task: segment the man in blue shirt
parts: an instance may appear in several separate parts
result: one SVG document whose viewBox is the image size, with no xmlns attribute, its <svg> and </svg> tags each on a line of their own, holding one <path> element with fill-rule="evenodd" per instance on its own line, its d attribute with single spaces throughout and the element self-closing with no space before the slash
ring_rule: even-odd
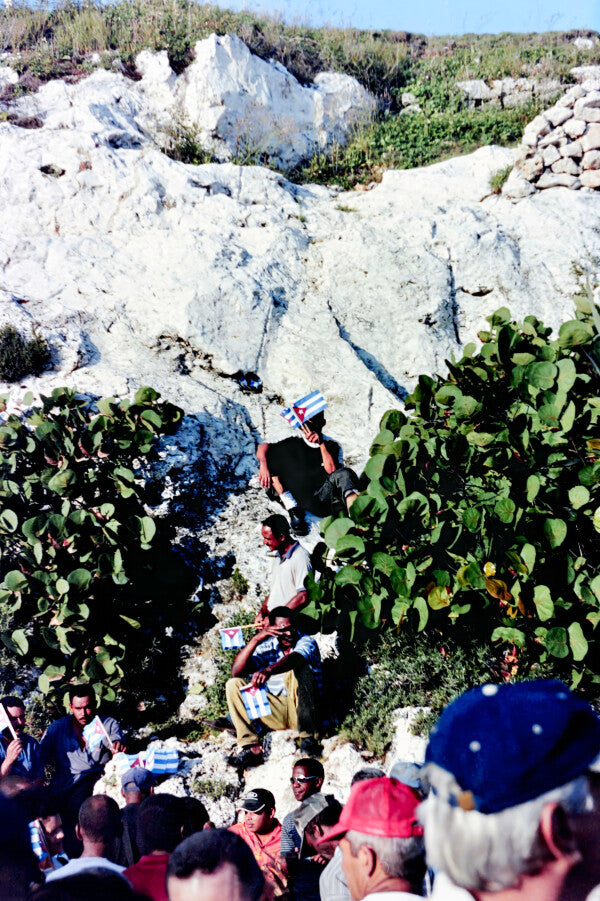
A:
<svg viewBox="0 0 600 901">
<path fill-rule="evenodd" d="M 126 750 L 121 727 L 112 717 L 100 716 L 108 737 L 92 749 L 88 748 L 83 733 L 84 727 L 93 721 L 96 714 L 96 701 L 93 689 L 89 684 L 69 687 L 69 705 L 70 713 L 51 724 L 42 739 L 40 749 L 44 765 L 52 764 L 53 770 L 50 788 L 56 798 L 65 831 L 65 849 L 71 857 L 75 857 L 80 846 L 74 837 L 79 809 L 85 800 L 92 795 L 94 785 L 101 776 L 107 763 L 115 753 Z"/>
<path fill-rule="evenodd" d="M 0 738 L 0 777 L 12 775 L 25 777 L 33 782 L 41 784 L 44 773 L 38 742 L 24 731 L 26 722 L 24 701 L 15 696 L 6 696 L 0 700 L 0 705 L 2 705 L 16 734 L 16 738 L 10 733 L 1 733 Z"/>
<path fill-rule="evenodd" d="M 316 744 L 314 736 L 317 730 L 316 699 L 321 691 L 322 675 L 321 660 L 317 642 L 312 638 L 296 631 L 294 611 L 287 607 L 277 607 L 269 612 L 267 627 L 259 630 L 236 656 L 232 666 L 232 678 L 227 682 L 226 691 L 229 713 L 235 729 L 241 753 L 231 759 L 232 765 L 242 768 L 258 765 L 263 762 L 263 754 L 255 724 L 257 720 L 251 720 L 244 703 L 242 688 L 249 683 L 254 688 L 266 688 L 271 714 L 260 717 L 260 722 L 270 730 L 291 729 L 298 731 L 301 738 L 301 749 L 306 753 L 312 752 Z"/>
</svg>

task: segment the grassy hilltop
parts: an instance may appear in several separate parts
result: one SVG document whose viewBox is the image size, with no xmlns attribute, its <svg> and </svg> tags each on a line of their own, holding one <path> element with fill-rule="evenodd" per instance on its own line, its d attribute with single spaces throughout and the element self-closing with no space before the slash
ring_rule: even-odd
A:
<svg viewBox="0 0 600 901">
<path fill-rule="evenodd" d="M 329 153 L 318 155 L 291 177 L 300 181 L 337 183 L 346 187 L 380 178 L 383 169 L 421 166 L 492 143 L 510 145 L 518 142 L 525 124 L 549 102 L 535 95 L 524 105 L 504 107 L 500 104 L 486 104 L 480 109 L 469 109 L 455 81 L 474 79 L 526 78 L 540 83 L 547 79 L 572 82 L 571 67 L 600 62 L 600 44 L 591 49 L 578 49 L 573 40 L 583 32 L 533 34 L 471 35 L 429 38 L 401 31 L 370 31 L 283 24 L 280 20 L 247 12 L 237 13 L 184 0 L 122 0 L 105 7 L 97 0 L 62 3 L 53 11 L 20 3 L 0 11 L 0 50 L 21 73 L 21 81 L 8 92 L 34 91 L 41 82 L 57 77 L 76 79 L 99 65 L 110 68 L 119 58 L 130 75 L 135 78 L 135 57 L 142 49 L 167 50 L 173 68 L 180 73 L 192 59 L 194 43 L 212 33 L 238 35 L 256 55 L 281 61 L 301 82 L 310 82 L 319 71 L 332 70 L 353 75 L 380 100 L 380 112 L 371 124 L 358 130 L 346 147 L 334 147 Z M 204 162 L 204 155 L 184 128 L 172 151 L 187 162 Z M 421 111 L 401 115 L 403 93 L 412 93 Z M 100 63 L 91 60 L 93 53 L 100 54 Z"/>
</svg>

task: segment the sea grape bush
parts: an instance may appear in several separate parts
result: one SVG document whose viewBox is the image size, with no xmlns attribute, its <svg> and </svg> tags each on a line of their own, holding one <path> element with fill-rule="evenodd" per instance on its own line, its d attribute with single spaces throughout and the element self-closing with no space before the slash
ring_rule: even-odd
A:
<svg viewBox="0 0 600 901">
<path fill-rule="evenodd" d="M 577 318 L 562 325 L 556 338 L 532 315 L 517 325 L 504 307 L 488 318 L 490 329 L 480 333 L 481 349 L 469 344 L 460 360 L 449 362 L 447 378 L 422 376 L 406 403 L 407 413 L 392 409 L 384 415 L 363 475 L 368 483 L 347 514 L 328 518 L 321 523 L 325 541 L 342 565 L 335 574 L 329 569 L 317 584 L 312 579 L 310 613 L 327 624 L 346 612 L 353 626 L 423 630 L 439 635 L 481 635 L 512 663 L 505 676 L 523 675 L 534 664 L 571 677 L 572 684 L 600 682 L 600 663 L 595 632 L 600 616 L 600 315 L 590 295 L 576 298 Z"/>
<path fill-rule="evenodd" d="M 184 567 L 174 559 L 166 531 L 147 515 L 143 504 L 145 487 L 139 468 L 161 435 L 175 431 L 184 413 L 177 407 L 160 399 L 150 387 L 142 387 L 131 401 L 106 398 L 93 403 L 68 389 L 58 388 L 23 415 L 4 413 L 0 427 L 0 604 L 11 626 L 1 633 L 2 642 L 25 663 L 40 668 L 39 687 L 45 694 L 75 678 L 92 682 L 99 696 L 113 700 L 125 672 L 131 674 L 152 642 L 149 636 L 159 619 L 157 611 L 168 604 L 161 593 Z M 0 413 L 7 407 L 0 398 Z"/>
</svg>

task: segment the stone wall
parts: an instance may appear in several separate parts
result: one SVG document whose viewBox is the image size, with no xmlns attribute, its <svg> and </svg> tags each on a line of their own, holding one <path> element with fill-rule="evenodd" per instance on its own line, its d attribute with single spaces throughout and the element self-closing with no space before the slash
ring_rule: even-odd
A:
<svg viewBox="0 0 600 901">
<path fill-rule="evenodd" d="M 572 86 L 555 105 L 538 116 L 526 127 L 514 169 L 505 185 L 504 194 L 516 199 L 543 189 L 562 186 L 572 189 L 600 189 L 600 80 L 596 79 Z"/>
</svg>

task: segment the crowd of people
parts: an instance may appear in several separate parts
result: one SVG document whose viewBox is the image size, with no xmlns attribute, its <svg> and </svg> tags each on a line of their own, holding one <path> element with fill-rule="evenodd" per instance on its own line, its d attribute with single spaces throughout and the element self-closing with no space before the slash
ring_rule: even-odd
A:
<svg viewBox="0 0 600 901">
<path fill-rule="evenodd" d="M 296 806 L 283 816 L 268 786 L 246 790 L 237 805 L 236 821 L 216 829 L 200 799 L 167 794 L 149 770 L 135 764 L 121 776 L 121 804 L 94 789 L 109 760 L 128 748 L 120 723 L 98 711 L 91 685 L 70 685 L 67 714 L 49 725 L 40 743 L 26 732 L 26 707 L 18 693 L 0 700 L 0 901 L 354 901 L 406 901 L 427 896 L 440 901 L 582 901 L 600 884 L 600 720 L 591 706 L 559 682 L 545 680 L 475 687 L 448 705 L 431 733 L 423 767 L 396 764 L 388 775 L 373 766 L 356 772 L 345 804 L 326 790 L 327 775 L 321 759 L 319 711 L 323 675 L 317 641 L 301 631 L 301 614 L 308 601 L 306 583 L 312 557 L 296 538 L 307 532 L 306 518 L 350 508 L 359 489 L 355 474 L 343 466 L 340 446 L 323 435 L 323 411 L 302 424 L 299 436 L 259 447 L 260 483 L 278 499 L 289 515 L 273 514 L 262 522 L 262 538 L 273 557 L 270 590 L 255 618 L 256 633 L 239 644 L 226 689 L 228 717 L 212 724 L 234 731 L 239 749 L 229 760 L 241 772 L 264 762 L 264 736 L 269 730 L 290 729 L 298 733 L 299 755 L 289 776 Z M 293 416 L 302 419 L 304 410 L 294 407 Z"/>
<path fill-rule="evenodd" d="M 0 739 L 0 899 L 8 901 L 134 901 L 362 901 L 405 901 L 430 895 L 435 901 L 584 901 L 600 880 L 600 721 L 594 709 L 560 682 L 540 680 L 513 684 L 488 684 L 472 689 L 449 704 L 431 733 L 423 767 L 396 765 L 388 776 L 372 766 L 356 773 L 345 805 L 325 790 L 327 773 L 318 757 L 299 757 L 289 779 L 297 806 L 280 820 L 274 794 L 265 786 L 246 791 L 237 804 L 238 821 L 216 829 L 201 801 L 161 792 L 151 772 L 135 765 L 121 779 L 122 808 L 108 795 L 91 793 L 107 758 L 125 740 L 118 724 L 106 717 L 107 733 L 100 752 L 90 753 L 80 728 L 96 709 L 89 686 L 73 687 L 70 714 L 50 725 L 40 744 L 25 732 L 24 704 L 15 695 L 1 700 L 18 737 Z M 74 824 L 70 817 L 79 801 Z"/>
</svg>

